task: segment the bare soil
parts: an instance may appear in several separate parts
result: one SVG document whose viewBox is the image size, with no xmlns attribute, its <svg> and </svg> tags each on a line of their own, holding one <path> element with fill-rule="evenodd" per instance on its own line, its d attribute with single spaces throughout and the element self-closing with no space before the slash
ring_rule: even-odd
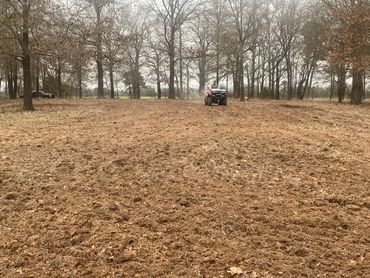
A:
<svg viewBox="0 0 370 278">
<path fill-rule="evenodd" d="M 20 101 L 5 101 L 0 103 L 0 277 L 328 277 L 369 277 L 370 269 L 370 105 L 356 106 L 317 102 L 254 101 L 246 103 L 232 102 L 226 107 L 219 106 L 207 107 L 200 103 L 176 101 L 36 100 L 36 113 L 22 113 Z"/>
</svg>

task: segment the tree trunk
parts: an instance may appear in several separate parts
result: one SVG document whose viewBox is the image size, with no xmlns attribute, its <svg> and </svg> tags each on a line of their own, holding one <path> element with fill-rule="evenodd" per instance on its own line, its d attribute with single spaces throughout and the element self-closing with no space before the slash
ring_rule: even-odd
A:
<svg viewBox="0 0 370 278">
<path fill-rule="evenodd" d="M 103 60 L 102 39 L 102 29 L 101 14 L 102 8 L 101 6 L 97 6 L 95 7 L 97 19 L 97 28 L 98 26 L 97 35 L 97 39 L 96 43 L 97 51 L 97 57 L 96 61 L 97 65 L 97 69 L 98 77 L 97 75 L 98 81 L 98 87 L 97 98 L 104 98 L 104 79 Z"/>
<path fill-rule="evenodd" d="M 129 85 L 129 98 L 132 99 L 134 98 L 133 95 L 132 87 L 133 86 Z"/>
<path fill-rule="evenodd" d="M 237 99 L 240 97 L 240 87 L 239 76 L 239 72 L 237 64 L 236 63 L 233 67 L 233 82 L 234 94 L 234 98 Z M 235 62 L 238 63 L 238 62 L 239 61 Z"/>
<path fill-rule="evenodd" d="M 169 93 L 168 98 L 171 99 L 175 99 L 175 31 L 173 30 L 171 30 L 171 39 L 170 39 L 168 52 L 169 56 L 169 67 L 170 65 L 169 72 L 170 70 L 169 77 Z"/>
<path fill-rule="evenodd" d="M 264 89 L 265 83 L 265 58 L 263 55 L 261 65 L 262 68 L 261 73 L 260 79 L 261 77 L 260 90 L 260 96 L 258 97 L 262 98 L 265 98 L 265 87 Z"/>
<path fill-rule="evenodd" d="M 36 74 L 35 78 L 36 84 L 36 92 L 37 96 L 39 95 L 40 87 L 40 61 L 38 56 L 36 63 Z"/>
<path fill-rule="evenodd" d="M 17 61 L 14 59 L 9 59 L 8 63 L 7 64 L 6 74 L 8 87 L 9 98 L 12 99 L 16 99 L 17 95 L 18 87 L 18 70 Z M 1 85 L 0 87 L 1 89 Z"/>
<path fill-rule="evenodd" d="M 271 27 L 269 19 L 267 22 L 268 23 L 267 27 L 268 41 L 267 39 L 268 45 L 268 55 L 267 59 L 268 75 L 268 91 L 266 95 L 267 95 L 272 98 L 273 98 L 273 91 L 274 93 L 273 84 L 273 78 L 274 74 L 272 73 L 273 69 L 273 65 L 272 60 L 273 59 L 272 54 L 271 37 L 272 39 L 271 31 Z"/>
<path fill-rule="evenodd" d="M 168 98 L 171 99 L 175 99 L 175 60 L 173 56 L 171 54 L 170 59 L 170 66 L 169 83 L 169 93 Z"/>
<path fill-rule="evenodd" d="M 16 94 L 15 96 L 13 85 L 14 85 L 13 80 L 13 76 L 12 72 L 8 72 L 7 75 L 7 85 L 8 89 L 9 99 L 16 99 Z"/>
<path fill-rule="evenodd" d="M 229 62 L 228 60 L 226 67 L 226 91 L 229 91 Z"/>
<path fill-rule="evenodd" d="M 31 82 L 32 84 L 31 69 L 31 64 L 29 52 L 23 51 L 22 64 L 23 68 L 24 82 L 24 100 L 23 109 L 26 111 L 33 111 L 34 109 L 32 99 L 32 87 Z M 23 41 L 25 44 L 25 41 L 28 40 L 28 33 L 27 31 L 27 35 L 24 34 L 24 37 Z M 25 37 L 26 36 L 27 36 L 27 40 Z"/>
<path fill-rule="evenodd" d="M 338 69 L 338 82 L 337 87 L 338 97 L 339 103 L 342 103 L 345 95 L 346 83 L 345 85 L 346 79 L 346 72 L 345 67 L 344 65 L 340 65 Z"/>
<path fill-rule="evenodd" d="M 249 100 L 251 86 L 251 82 L 250 71 L 249 66 L 246 66 L 245 69 L 245 73 L 247 80 L 247 86 L 246 84 L 247 92 L 247 100 Z"/>
<path fill-rule="evenodd" d="M 262 74 L 260 88 L 260 93 L 261 91 L 260 96 L 260 98 L 265 98 L 265 90 L 264 86 L 265 78 L 264 71 Z"/>
<path fill-rule="evenodd" d="M 303 100 L 304 99 L 303 86 L 306 81 L 305 79 L 301 79 L 298 84 L 297 91 L 297 97 L 301 100 Z"/>
<path fill-rule="evenodd" d="M 134 69 L 132 79 L 132 93 L 133 99 L 138 99 L 139 97 L 138 98 L 137 85 L 136 72 Z"/>
<path fill-rule="evenodd" d="M 363 71 L 359 70 L 355 67 L 353 69 L 353 80 L 351 94 L 351 103 L 354 104 L 359 104 L 362 102 L 363 94 Z"/>
<path fill-rule="evenodd" d="M 206 85 L 206 59 L 205 55 L 199 55 L 202 57 L 199 57 L 199 95 L 203 95 L 202 94 L 205 89 Z"/>
<path fill-rule="evenodd" d="M 47 66 L 45 65 L 43 65 L 42 72 L 42 78 L 41 76 L 42 82 L 42 86 L 45 87 L 46 82 L 47 70 Z"/>
<path fill-rule="evenodd" d="M 273 75 L 274 77 L 273 71 L 272 62 L 269 58 L 268 65 L 268 90 L 267 95 L 272 98 L 273 98 L 274 93 L 272 92 L 274 91 L 273 84 Z M 269 57 L 272 56 L 269 53 Z"/>
<path fill-rule="evenodd" d="M 288 55 L 286 59 L 287 73 L 287 74 L 288 98 L 290 101 L 293 97 L 293 84 L 292 68 L 292 64 L 290 60 L 289 54 L 286 55 Z"/>
<path fill-rule="evenodd" d="M 367 96 L 366 95 L 366 88 L 367 84 L 366 79 L 366 72 L 364 72 L 363 77 L 363 101 L 365 101 Z"/>
<path fill-rule="evenodd" d="M 78 95 L 81 100 L 82 97 L 82 68 L 80 65 L 78 68 Z"/>
<path fill-rule="evenodd" d="M 219 87 L 220 79 L 220 56 L 219 43 L 217 40 L 216 53 L 216 82 L 218 87 Z"/>
<path fill-rule="evenodd" d="M 58 97 L 61 98 L 63 97 L 62 90 L 61 73 L 61 62 L 59 58 L 58 57 L 57 68 L 57 85 L 58 93 Z"/>
<path fill-rule="evenodd" d="M 315 72 L 317 61 L 314 59 L 312 59 L 312 63 L 311 63 L 309 71 L 307 77 L 304 87 L 303 92 L 303 97 L 305 97 L 306 93 L 309 95 L 312 86 L 314 74 Z"/>
<path fill-rule="evenodd" d="M 241 50 L 241 54 L 239 66 L 239 70 L 240 90 L 240 101 L 244 102 L 245 100 L 245 93 L 244 76 L 244 57 L 243 50 Z"/>
<path fill-rule="evenodd" d="M 16 97 L 18 93 L 18 63 L 19 62 L 15 61 L 14 70 L 14 74 L 13 79 L 14 83 L 13 87 L 15 95 Z"/>
<path fill-rule="evenodd" d="M 183 98 L 183 62 L 182 50 L 183 46 L 182 39 L 182 31 L 180 27 L 179 32 L 179 69 L 180 73 L 179 74 L 180 88 L 178 94 L 178 98 L 181 99 Z"/>
<path fill-rule="evenodd" d="M 330 100 L 332 100 L 334 93 L 334 89 L 335 89 L 334 87 L 335 83 L 334 76 L 331 76 L 330 92 Z"/>
<path fill-rule="evenodd" d="M 189 64 L 188 62 L 186 69 L 186 78 L 187 76 L 186 85 L 186 99 L 189 100 L 190 96 L 190 75 Z"/>
<path fill-rule="evenodd" d="M 114 77 L 113 68 L 113 64 L 111 61 L 109 67 L 110 84 L 110 98 L 113 99 L 115 98 L 114 83 Z"/>
<path fill-rule="evenodd" d="M 99 59 L 98 57 L 97 61 L 98 77 L 98 85 L 97 98 L 104 98 L 104 78 L 103 80 L 104 75 L 102 59 Z"/>
<path fill-rule="evenodd" d="M 141 86 L 141 78 L 139 66 L 140 53 L 138 52 L 136 52 L 134 68 L 134 98 L 137 99 L 141 99 L 140 84 Z"/>
<path fill-rule="evenodd" d="M 270 78 L 271 80 L 271 88 L 269 94 L 269 98 L 273 99 L 276 98 L 275 93 L 275 78 L 274 80 L 275 72 L 275 67 L 273 66 L 271 66 Z"/>
<path fill-rule="evenodd" d="M 137 88 L 136 86 L 137 99 L 141 99 L 141 95 L 140 80 L 140 72 L 138 68 L 137 67 L 136 75 L 137 79 L 136 77 L 137 81 L 136 84 Z"/>
<path fill-rule="evenodd" d="M 158 69 L 157 72 L 157 93 L 158 99 L 161 99 L 162 97 L 161 82 L 160 77 L 160 73 Z"/>
<path fill-rule="evenodd" d="M 29 43 L 30 45 L 29 36 L 29 19 L 30 3 L 27 3 L 23 8 L 22 17 L 23 21 L 22 32 L 23 32 L 21 45 L 22 51 L 22 59 L 24 90 L 23 110 L 28 111 L 34 111 L 32 96 L 32 84 L 31 67 L 30 48 Z"/>
<path fill-rule="evenodd" d="M 276 88 L 275 99 L 278 100 L 280 99 L 280 75 L 279 66 L 279 62 L 277 62 L 276 67 Z"/>
<path fill-rule="evenodd" d="M 248 97 L 248 98 L 252 99 L 255 98 L 255 84 L 256 66 L 256 50 L 255 47 L 252 51 L 252 65 L 251 70 L 250 87 L 250 91 Z"/>
<path fill-rule="evenodd" d="M 8 84 L 6 81 L 5 92 L 5 98 L 8 98 Z"/>
<path fill-rule="evenodd" d="M 6 73 L 7 79 L 7 83 L 9 98 L 12 99 L 16 99 L 16 95 L 14 91 L 13 70 L 13 61 L 10 59 L 9 58 L 7 65 Z"/>
</svg>

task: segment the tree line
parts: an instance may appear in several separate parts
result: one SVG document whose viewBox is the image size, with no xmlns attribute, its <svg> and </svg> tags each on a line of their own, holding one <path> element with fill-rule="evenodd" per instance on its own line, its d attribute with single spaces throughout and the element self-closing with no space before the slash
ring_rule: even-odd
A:
<svg viewBox="0 0 370 278">
<path fill-rule="evenodd" d="M 31 90 L 51 90 L 60 98 L 71 96 L 72 92 L 79 98 L 83 98 L 83 90 L 88 84 L 97 83 L 97 98 L 116 98 L 118 84 L 125 84 L 131 98 L 141 99 L 141 91 L 145 84 L 155 84 L 157 97 L 161 98 L 165 87 L 169 99 L 188 98 L 193 84 L 197 83 L 200 94 L 210 83 L 231 88 L 234 96 L 242 101 L 255 98 L 288 99 L 305 99 L 316 82 L 329 83 L 331 97 L 336 96 L 341 103 L 347 94 L 353 104 L 358 104 L 364 100 L 370 67 L 370 0 L 204 0 L 143 0 L 135 3 L 125 0 L 0 0 L 0 88 L 6 88 L 9 98 L 14 99 L 22 92 L 24 96 L 24 110 L 33 110 Z"/>
</svg>

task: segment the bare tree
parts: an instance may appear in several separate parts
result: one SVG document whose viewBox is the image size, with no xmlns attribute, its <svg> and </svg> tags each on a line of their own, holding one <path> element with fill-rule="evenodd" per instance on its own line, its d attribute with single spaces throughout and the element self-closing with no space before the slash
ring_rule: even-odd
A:
<svg viewBox="0 0 370 278">
<path fill-rule="evenodd" d="M 216 83 L 219 85 L 221 78 L 222 64 L 222 60 L 223 52 L 222 54 L 223 35 L 226 28 L 225 24 L 227 21 L 226 5 L 226 1 L 222 0 L 210 0 L 209 7 L 211 7 L 207 10 L 208 20 L 212 23 L 210 24 L 211 30 L 210 32 L 213 36 L 212 41 L 214 42 L 211 46 L 213 54 L 215 61 L 214 70 L 216 77 Z"/>
<path fill-rule="evenodd" d="M 96 26 L 95 33 L 95 39 L 96 55 L 97 73 L 98 83 L 98 87 L 97 98 L 104 98 L 104 75 L 103 62 L 104 58 L 103 47 L 103 28 L 104 30 L 102 14 L 103 10 L 108 4 L 112 3 L 112 0 L 85 0 L 93 6 L 95 13 L 96 17 L 95 28 Z"/>
<path fill-rule="evenodd" d="M 163 35 L 165 39 L 167 48 L 167 52 L 169 59 L 169 99 L 175 99 L 175 72 L 176 36 L 179 31 L 181 27 L 186 21 L 190 20 L 192 16 L 200 5 L 200 2 L 196 0 L 155 0 L 147 3 L 147 6 L 156 13 L 156 15 L 162 20 Z"/>
<path fill-rule="evenodd" d="M 315 20 L 315 16 L 313 13 L 312 16 L 313 20 L 310 20 L 305 23 L 301 31 L 303 38 L 302 44 L 300 47 L 300 57 L 302 61 L 299 72 L 299 81 L 297 91 L 297 97 L 303 100 L 307 92 L 308 93 L 311 88 L 315 71 L 317 67 L 317 62 L 324 59 L 323 54 L 324 27 L 322 23 L 319 19 Z"/>
<path fill-rule="evenodd" d="M 355 104 L 361 103 L 365 95 L 364 83 L 363 83 L 365 71 L 370 65 L 370 15 L 370 0 L 351 1 L 339 0 L 322 0 L 328 10 L 327 17 L 329 20 L 326 22 L 330 23 L 327 34 L 328 56 L 332 63 L 336 64 L 339 68 L 343 68 L 343 64 L 348 63 L 352 68 L 352 79 L 351 102 Z"/>
<path fill-rule="evenodd" d="M 108 14 L 110 15 L 109 19 L 107 23 L 107 28 L 109 31 L 103 33 L 103 37 L 104 55 L 109 73 L 110 93 L 110 98 L 114 99 L 115 95 L 114 83 L 115 85 L 114 74 L 116 65 L 123 59 L 119 57 L 119 55 L 122 47 L 124 47 L 124 41 L 125 41 L 123 33 L 123 27 L 119 21 L 119 16 L 123 16 L 118 13 L 118 7 L 112 4 L 108 9 Z"/>
<path fill-rule="evenodd" d="M 233 89 L 236 91 L 236 95 L 240 96 L 240 101 L 245 101 L 245 88 L 244 81 L 245 73 L 244 75 L 245 63 L 245 54 L 247 50 L 250 50 L 249 40 L 254 33 L 253 26 L 253 15 L 254 11 L 252 6 L 247 1 L 241 0 L 228 0 L 230 12 L 235 43 L 234 57 L 235 61 L 234 72 L 234 78 L 236 87 Z"/>
<path fill-rule="evenodd" d="M 24 96 L 23 109 L 27 111 L 32 111 L 34 110 L 32 98 L 32 86 L 31 63 L 32 41 L 31 43 L 30 33 L 32 29 L 32 26 L 40 25 L 43 19 L 42 14 L 43 10 L 47 7 L 47 0 L 20 0 L 16 1 L 3 1 L 2 4 L 3 13 L 1 16 L 1 24 L 8 30 L 9 40 L 13 40 L 19 44 L 21 50 L 20 57 L 22 63 L 23 75 L 23 82 Z"/>
<path fill-rule="evenodd" d="M 193 42 L 195 46 L 195 56 L 197 59 L 198 70 L 199 86 L 199 95 L 203 92 L 206 86 L 206 82 L 208 81 L 208 69 L 210 57 L 211 56 L 210 52 L 214 37 L 212 33 L 213 30 L 211 20 L 210 22 L 211 14 L 205 10 L 197 19 L 193 24 Z M 219 80 L 219 64 L 216 67 L 216 80 Z M 219 53 L 215 54 L 219 56 Z"/>
<path fill-rule="evenodd" d="M 145 63 L 145 57 L 144 48 L 149 34 L 149 30 L 148 25 L 146 19 L 143 15 L 139 9 L 130 18 L 128 23 L 127 30 L 126 41 L 124 49 L 124 53 L 127 63 L 128 68 L 127 75 L 128 77 L 126 82 L 132 87 L 132 97 L 135 99 L 141 99 L 141 86 L 143 82 L 143 78 L 140 71 L 142 67 Z"/>
<path fill-rule="evenodd" d="M 162 99 L 162 91 L 161 84 L 164 78 L 162 77 L 165 75 L 165 71 L 163 68 L 165 61 L 166 46 L 164 41 L 163 41 L 158 33 L 157 25 L 156 22 L 153 22 L 153 27 L 148 37 L 146 52 L 146 63 L 150 70 L 150 75 L 154 76 L 155 81 L 157 89 L 157 95 L 158 99 Z"/>
<path fill-rule="evenodd" d="M 283 54 L 279 57 L 285 59 L 286 64 L 287 82 L 287 87 L 288 99 L 293 98 L 293 55 L 294 47 L 302 25 L 301 16 L 301 12 L 298 0 L 282 0 L 279 4 L 278 20 L 277 25 L 277 39 L 281 48 L 282 53 Z M 277 59 L 276 71 L 280 70 L 279 69 L 279 65 L 280 59 Z M 277 83 L 276 86 L 277 92 L 279 89 L 279 83 Z"/>
</svg>

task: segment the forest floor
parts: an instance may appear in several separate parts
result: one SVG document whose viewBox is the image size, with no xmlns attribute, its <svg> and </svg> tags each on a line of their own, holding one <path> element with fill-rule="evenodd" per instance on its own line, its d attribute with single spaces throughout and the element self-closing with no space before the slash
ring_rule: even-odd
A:
<svg viewBox="0 0 370 278">
<path fill-rule="evenodd" d="M 245 103 L 231 102 L 229 106 L 206 107 L 201 102 L 109 100 L 35 100 L 36 113 L 20 112 L 21 101 L 0 102 L 0 277 L 280 277 L 369 277 L 370 267 L 370 105 L 354 106 L 323 102 L 254 101 Z"/>
</svg>

